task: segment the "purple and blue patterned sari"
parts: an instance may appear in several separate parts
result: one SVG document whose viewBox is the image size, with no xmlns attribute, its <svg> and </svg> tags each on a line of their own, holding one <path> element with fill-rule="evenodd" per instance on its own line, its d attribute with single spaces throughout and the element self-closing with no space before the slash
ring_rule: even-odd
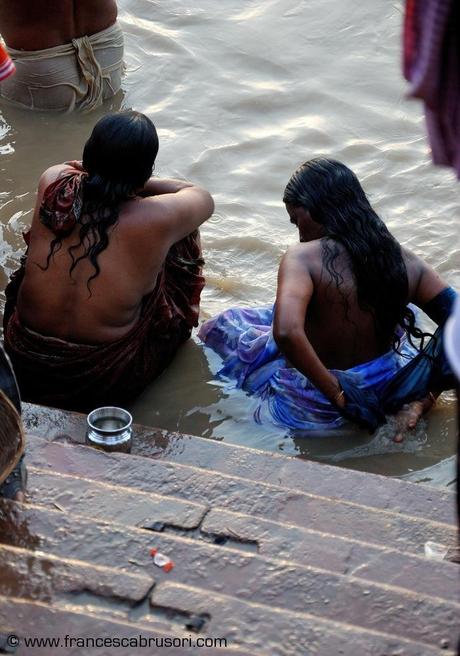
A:
<svg viewBox="0 0 460 656">
<path fill-rule="evenodd" d="M 255 422 L 262 423 L 270 421 L 277 425 L 297 430 L 330 430 L 344 425 L 346 421 L 324 395 L 313 386 L 311 382 L 289 363 L 276 345 L 272 329 L 274 306 L 256 308 L 231 308 L 204 323 L 198 332 L 200 339 L 223 358 L 223 366 L 216 374 L 228 382 L 229 386 L 239 387 L 259 400 L 254 415 Z M 347 379 L 364 392 L 370 390 L 378 394 L 402 367 L 408 363 L 419 351 L 402 338 L 399 354 L 392 350 L 369 362 L 358 365 L 346 371 Z"/>
</svg>

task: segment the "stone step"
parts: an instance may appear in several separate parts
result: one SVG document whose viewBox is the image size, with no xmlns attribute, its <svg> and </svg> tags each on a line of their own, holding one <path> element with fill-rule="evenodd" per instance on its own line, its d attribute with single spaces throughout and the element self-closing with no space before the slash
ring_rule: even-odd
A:
<svg viewBox="0 0 460 656">
<path fill-rule="evenodd" d="M 427 560 L 421 551 L 420 557 L 338 536 L 334 536 L 249 515 L 213 508 L 207 510 L 205 506 L 180 501 L 174 498 L 148 494 L 131 488 L 117 487 L 66 474 L 52 473 L 29 466 L 29 498 L 35 504 L 106 521 L 114 521 L 132 526 L 178 532 L 184 535 L 192 533 L 232 546 L 252 545 L 253 551 L 270 558 L 286 560 L 342 574 L 348 574 L 371 581 L 388 583 L 420 593 L 460 602 L 460 587 L 457 580 L 458 567 L 450 562 Z"/>
<path fill-rule="evenodd" d="M 46 470 L 29 465 L 28 499 L 34 503 L 107 520 L 111 519 L 134 526 L 138 524 L 145 526 L 156 523 L 187 530 L 198 528 L 209 509 L 207 505 L 190 502 L 175 497 L 140 491 L 134 488 L 98 482 L 90 479 Z M 92 472 L 87 472 L 90 477 Z"/>
<path fill-rule="evenodd" d="M 227 644 L 238 641 L 240 636 L 232 636 L 233 626 L 229 627 L 226 618 L 230 616 L 245 628 L 244 635 L 253 653 L 258 639 L 260 648 L 276 651 L 276 643 L 270 644 L 269 634 L 284 638 L 288 625 L 291 641 L 299 638 L 299 650 L 306 644 L 311 649 L 316 648 L 321 653 L 339 653 L 345 641 L 350 652 L 362 643 L 359 653 L 372 653 L 370 645 L 384 653 L 389 648 L 394 648 L 395 641 L 387 636 L 361 630 L 339 624 L 292 612 L 286 613 L 252 604 L 213 594 L 211 600 L 206 592 L 176 584 L 162 583 L 151 596 L 151 610 L 130 612 L 132 607 L 148 597 L 154 584 L 153 579 L 75 560 L 62 559 L 40 552 L 31 553 L 26 550 L 2 545 L 0 549 L 0 615 L 3 634 L 12 633 L 22 637 L 66 637 L 55 625 L 50 633 L 37 626 L 35 620 L 28 632 L 24 623 L 24 608 L 37 611 L 37 604 L 19 607 L 20 623 L 15 624 L 2 616 L 2 598 L 7 595 L 15 606 L 18 592 L 30 601 L 39 602 L 38 611 L 43 622 L 43 611 L 48 615 L 51 611 L 48 605 L 53 604 L 54 616 L 65 617 L 67 636 L 67 618 L 77 613 L 70 621 L 79 621 L 79 635 L 101 636 L 106 634 L 104 629 L 109 619 L 109 636 L 127 635 L 128 624 L 136 623 L 143 635 L 166 635 L 178 637 L 185 634 L 185 616 L 208 616 L 211 608 L 212 615 L 205 625 L 202 637 L 221 636 L 227 638 Z M 410 653 L 421 647 L 405 640 L 400 646 Z M 89 598 L 87 593 L 112 601 L 112 607 L 102 606 L 100 600 Z M 84 592 L 85 609 L 76 609 L 75 605 Z M 123 611 L 113 607 L 113 601 L 125 602 Z M 103 622 L 86 634 L 88 623 L 93 625 L 99 619 Z M 239 650 L 234 655 L 246 653 Z"/>
<path fill-rule="evenodd" d="M 278 454 L 193 436 L 174 433 L 159 429 L 134 425 L 133 454 L 211 470 L 232 476 L 237 472 L 239 477 L 306 492 L 313 492 L 319 496 L 350 501 L 358 504 L 450 524 L 456 524 L 454 492 L 396 479 L 337 467 Z M 51 440 L 64 434 L 77 441 L 84 442 L 86 427 L 85 415 L 25 403 L 24 408 L 24 420 L 27 430 L 41 437 Z"/>
<path fill-rule="evenodd" d="M 453 641 L 457 634 L 460 605 L 437 597 L 429 597 L 391 586 L 333 573 L 317 568 L 295 564 L 288 560 L 267 558 L 260 555 L 171 534 L 158 533 L 115 523 L 109 523 L 30 504 L 22 505 L 2 500 L 0 504 L 0 541 L 6 544 L 53 553 L 60 558 L 73 558 L 76 554 L 79 560 L 106 567 L 115 567 L 131 573 L 154 577 L 156 581 L 175 580 L 192 587 L 205 588 L 211 599 L 214 593 L 234 597 L 242 601 L 263 605 L 267 609 L 291 610 L 300 613 L 307 612 L 319 619 L 335 621 L 373 631 L 380 631 L 411 640 L 423 642 L 436 646 L 443 639 Z M 154 566 L 149 552 L 153 546 L 171 557 L 176 565 L 169 574 Z M 61 447 L 74 452 L 76 447 Z"/>
<path fill-rule="evenodd" d="M 384 630 L 380 631 L 359 630 L 355 627 L 334 621 L 319 620 L 309 614 L 311 607 L 307 605 L 304 613 L 288 611 L 279 608 L 266 606 L 221 594 L 210 593 L 191 587 L 167 581 L 160 583 L 152 592 L 151 602 L 153 606 L 178 612 L 210 613 L 209 630 L 214 634 L 224 634 L 231 641 L 233 636 L 239 636 L 245 646 L 267 649 L 270 654 L 280 654 L 284 656 L 315 654 L 327 656 L 378 656 L 428 656 L 432 654 L 454 654 L 449 648 L 455 644 L 447 638 L 439 639 L 437 644 L 429 645 L 421 634 L 418 639 L 413 640 L 388 634 L 385 630 L 385 620 L 381 618 L 380 627 Z M 233 626 L 228 626 L 228 618 L 232 618 Z M 425 621 L 430 624 L 430 618 L 426 616 Z M 241 625 L 245 629 L 240 632 Z"/>
<path fill-rule="evenodd" d="M 204 652 L 209 656 L 269 656 L 269 652 L 253 648 L 247 649 L 223 642 L 221 636 L 197 635 L 188 631 L 175 631 L 173 627 L 168 631 L 159 631 L 140 623 L 124 621 L 120 618 L 107 618 L 87 610 L 70 606 L 66 608 L 52 607 L 42 602 L 0 596 L 0 624 L 1 628 L 0 643 L 9 635 L 17 636 L 20 642 L 15 654 L 19 656 L 143 656 L 150 654 L 165 656 L 202 656 Z M 38 644 L 26 646 L 25 639 L 53 639 L 55 644 Z M 218 647 L 197 645 L 196 640 L 218 639 Z M 105 639 L 112 641 L 104 646 L 101 642 L 92 647 L 91 639 Z M 113 640 L 130 640 L 129 647 L 118 646 Z M 430 656 L 439 652 L 429 651 Z"/>
<path fill-rule="evenodd" d="M 122 570 L 81 561 L 74 558 L 61 558 L 53 554 L 0 544 L 0 596 L 23 597 L 46 603 L 56 602 L 60 599 L 78 595 L 83 593 L 110 600 L 121 600 L 128 605 L 134 605 L 146 599 L 155 583 L 154 572 L 140 574 L 126 572 Z"/>
<path fill-rule="evenodd" d="M 112 629 L 113 623 L 122 622 L 122 635 L 126 635 L 127 624 L 134 621 L 141 629 L 142 635 L 173 635 L 178 636 L 185 627 L 184 616 L 199 615 L 208 616 L 208 610 L 212 607 L 212 617 L 206 624 L 205 636 L 225 636 L 228 642 L 238 640 L 237 636 L 232 637 L 226 618 L 231 615 L 233 623 L 237 618 L 245 628 L 244 636 L 254 651 L 255 641 L 263 639 L 263 649 L 276 647 L 267 643 L 268 636 L 276 629 L 276 637 L 288 626 L 292 641 L 297 631 L 300 638 L 299 649 L 307 639 L 309 648 L 321 649 L 320 653 L 339 653 L 344 641 L 349 644 L 349 650 L 364 642 L 359 654 L 373 653 L 369 645 L 381 650 L 394 647 L 394 641 L 388 637 L 321 620 L 291 612 L 287 615 L 271 609 L 267 612 L 258 605 L 237 601 L 225 596 L 212 594 L 212 602 L 205 592 L 176 584 L 163 583 L 152 596 L 152 610 L 145 609 L 143 614 L 136 612 L 135 620 L 129 615 L 133 604 L 147 598 L 154 584 L 153 579 L 79 561 L 59 558 L 40 552 L 31 553 L 19 548 L 0 546 L 0 615 L 3 634 L 10 632 L 22 637 L 66 637 L 53 627 L 52 633 L 46 633 L 34 623 L 28 632 L 24 625 L 24 604 L 20 606 L 20 623 L 15 624 L 2 617 L 2 597 L 9 596 L 15 605 L 18 592 L 35 602 L 42 602 L 38 607 L 41 617 L 52 610 L 43 604 L 52 604 L 60 616 L 67 617 L 76 612 L 80 635 L 100 636 L 106 634 L 99 625 L 89 633 L 84 633 L 88 625 L 101 617 L 103 626 L 110 620 L 109 636 L 120 635 L 120 627 Z M 88 599 L 88 593 L 100 597 L 124 602 L 124 614 L 116 607 L 101 607 L 99 600 Z M 74 609 L 80 593 L 85 593 L 85 614 L 92 616 L 81 618 L 82 609 Z M 418 649 L 409 641 L 404 641 L 401 646 L 406 649 Z M 169 620 L 164 613 L 155 615 L 157 609 L 168 610 Z M 38 609 L 35 604 L 27 609 Z M 254 626 L 258 627 L 254 636 Z"/>
<path fill-rule="evenodd" d="M 427 559 L 422 548 L 419 556 L 338 536 L 318 532 L 212 507 L 200 527 L 200 532 L 227 544 L 250 542 L 257 545 L 257 553 L 271 559 L 281 559 L 295 563 L 355 577 L 369 581 L 378 582 L 403 588 L 425 595 L 438 597 L 460 604 L 459 566 L 446 560 L 440 561 Z"/>
<path fill-rule="evenodd" d="M 167 497 L 184 498 L 194 503 L 216 507 L 288 524 L 398 550 L 406 553 L 421 554 L 426 540 L 448 545 L 455 545 L 457 534 L 456 526 L 359 505 L 355 503 L 336 500 L 300 491 L 286 489 L 280 486 L 201 469 L 193 466 L 148 459 L 137 456 L 115 453 L 108 453 L 84 446 L 57 443 L 30 436 L 28 443 L 28 462 L 33 467 L 44 468 L 75 476 L 89 477 L 93 480 L 113 486 L 131 487 L 146 493 L 160 494 Z"/>
</svg>

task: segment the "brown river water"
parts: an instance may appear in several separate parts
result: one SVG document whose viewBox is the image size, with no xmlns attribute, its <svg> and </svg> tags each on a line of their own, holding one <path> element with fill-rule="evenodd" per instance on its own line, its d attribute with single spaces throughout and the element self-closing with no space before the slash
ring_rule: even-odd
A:
<svg viewBox="0 0 460 656">
<path fill-rule="evenodd" d="M 357 172 L 374 205 L 399 240 L 427 260 L 455 287 L 460 287 L 457 221 L 460 211 L 459 188 L 451 171 L 431 166 L 421 105 L 404 97 L 407 89 L 400 72 L 401 1 L 377 0 L 367 3 L 352 0 L 207 0 L 158 2 L 147 0 L 120 0 L 120 22 L 125 32 L 127 69 L 123 92 L 112 104 L 95 114 L 61 116 L 29 113 L 2 107 L 0 111 L 0 290 L 17 264 L 23 247 L 21 233 L 30 223 L 37 181 L 41 172 L 50 165 L 81 156 L 82 147 L 95 121 L 108 109 L 133 108 L 149 114 L 159 129 L 160 149 L 155 172 L 161 176 L 187 177 L 209 188 L 216 201 L 216 214 L 202 229 L 207 281 L 202 300 L 202 320 L 229 306 L 273 303 L 279 257 L 298 238 L 281 201 L 283 189 L 293 169 L 304 160 L 323 153 L 341 160 Z M 136 421 L 226 441 L 439 485 L 452 485 L 455 431 L 453 394 L 444 394 L 430 418 L 400 446 L 389 440 L 391 426 L 384 427 L 375 435 L 343 430 L 330 437 L 292 436 L 278 428 L 256 425 L 252 419 L 252 402 L 241 392 L 227 393 L 210 374 L 211 358 L 194 339 L 183 348 L 168 371 L 131 406 Z"/>
</svg>

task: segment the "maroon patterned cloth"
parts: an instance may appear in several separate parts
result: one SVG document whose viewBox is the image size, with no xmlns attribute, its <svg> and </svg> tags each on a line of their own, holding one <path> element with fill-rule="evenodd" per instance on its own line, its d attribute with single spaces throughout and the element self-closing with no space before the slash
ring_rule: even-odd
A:
<svg viewBox="0 0 460 656">
<path fill-rule="evenodd" d="M 81 214 L 82 206 L 82 183 L 88 174 L 82 170 L 69 170 L 60 175 L 54 182 L 47 187 L 44 193 L 42 203 L 39 212 L 41 223 L 48 227 L 58 238 L 63 238 L 71 234 Z"/>
<path fill-rule="evenodd" d="M 403 70 L 405 78 L 411 83 L 410 96 L 424 100 L 426 121 L 433 162 L 437 164 L 453 166 L 460 180 L 460 3 L 456 0 L 406 0 L 403 42 Z"/>
<path fill-rule="evenodd" d="M 154 291 L 144 298 L 141 316 L 137 324 L 122 338 L 114 342 L 92 345 L 74 343 L 36 333 L 22 324 L 15 309 L 17 295 L 24 275 L 25 256 L 19 270 L 14 273 L 6 290 L 7 302 L 4 315 L 4 341 L 6 350 L 12 360 L 22 398 L 40 404 L 85 411 L 104 405 L 122 405 L 137 396 L 149 382 L 156 378 L 171 361 L 180 345 L 190 337 L 192 327 L 198 324 L 200 296 L 204 283 L 199 235 L 196 231 L 171 247 L 158 277 Z"/>
</svg>

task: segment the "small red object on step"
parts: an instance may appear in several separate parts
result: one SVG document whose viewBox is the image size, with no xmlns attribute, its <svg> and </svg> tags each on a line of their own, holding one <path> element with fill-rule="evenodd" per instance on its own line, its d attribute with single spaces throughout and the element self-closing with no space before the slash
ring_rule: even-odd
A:
<svg viewBox="0 0 460 656">
<path fill-rule="evenodd" d="M 159 552 L 156 548 L 151 548 L 150 554 L 154 560 L 154 564 L 162 568 L 165 572 L 169 572 L 173 569 L 174 565 L 173 561 L 167 556 Z"/>
<path fill-rule="evenodd" d="M 0 82 L 6 79 L 13 74 L 16 70 L 14 63 L 10 57 L 4 45 L 0 39 Z"/>
</svg>

